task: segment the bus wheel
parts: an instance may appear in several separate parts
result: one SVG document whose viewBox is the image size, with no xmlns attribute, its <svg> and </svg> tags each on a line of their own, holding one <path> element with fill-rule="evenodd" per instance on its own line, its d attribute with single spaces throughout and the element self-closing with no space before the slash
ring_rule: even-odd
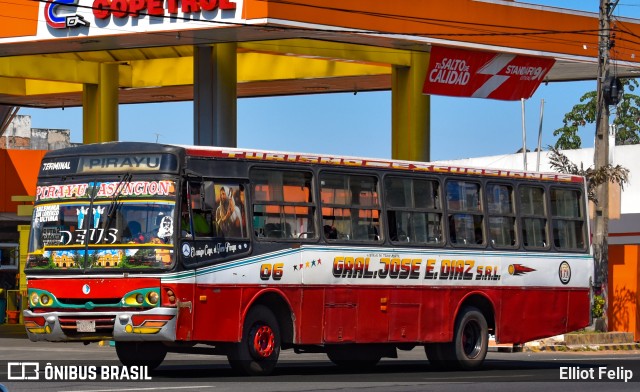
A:
<svg viewBox="0 0 640 392">
<path fill-rule="evenodd" d="M 483 314 L 476 307 L 467 307 L 462 310 L 456 321 L 455 333 L 453 343 L 449 347 L 449 352 L 455 360 L 454 366 L 466 370 L 473 370 L 482 366 L 488 350 L 488 327 L 487 322 Z M 445 353 L 445 360 L 448 354 Z"/>
<path fill-rule="evenodd" d="M 167 348 L 162 342 L 133 342 L 117 341 L 115 344 L 116 353 L 121 363 L 126 366 L 147 366 L 151 370 L 157 368 L 163 361 L 167 353 Z"/>
<path fill-rule="evenodd" d="M 240 342 L 232 345 L 229 350 L 227 355 L 229 362 L 233 369 L 242 374 L 254 376 L 267 375 L 271 373 L 275 367 L 279 356 L 281 343 L 280 338 L 279 326 L 275 317 L 271 311 L 266 307 L 262 305 L 256 305 L 250 309 L 245 319 L 242 332 L 242 338 Z"/>
<path fill-rule="evenodd" d="M 382 357 L 382 354 L 373 349 L 369 349 L 352 345 L 338 345 L 334 346 L 327 346 L 326 351 L 328 358 L 336 365 L 342 368 L 350 370 L 368 370 L 376 366 Z"/>
</svg>

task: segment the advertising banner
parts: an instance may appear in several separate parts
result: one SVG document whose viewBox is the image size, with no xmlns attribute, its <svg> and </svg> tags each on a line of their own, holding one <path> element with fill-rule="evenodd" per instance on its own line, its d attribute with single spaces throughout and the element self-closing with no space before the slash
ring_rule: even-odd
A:
<svg viewBox="0 0 640 392">
<path fill-rule="evenodd" d="M 531 57 L 513 54 L 506 54 L 439 47 L 432 47 L 429 66 L 423 88 L 424 94 L 464 97 L 487 98 L 503 100 L 518 100 L 522 98 L 530 98 L 556 61 L 550 58 Z"/>
</svg>

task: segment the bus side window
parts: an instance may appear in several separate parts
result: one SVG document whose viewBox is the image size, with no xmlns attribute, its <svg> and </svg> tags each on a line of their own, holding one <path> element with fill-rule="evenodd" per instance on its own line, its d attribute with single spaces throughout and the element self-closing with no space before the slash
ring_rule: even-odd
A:
<svg viewBox="0 0 640 392">
<path fill-rule="evenodd" d="M 417 244 L 441 245 L 445 242 L 442 233 L 442 208 L 440 204 L 440 187 L 439 182 L 433 179 L 413 178 L 404 178 L 389 176 L 385 178 L 385 198 L 387 205 L 387 214 L 390 240 L 404 245 Z"/>
<path fill-rule="evenodd" d="M 320 190 L 322 206 L 323 226 L 329 226 L 325 232 L 325 239 L 330 240 L 368 242 L 379 242 L 383 240 L 380 235 L 381 211 L 378 188 L 378 180 L 375 176 L 338 173 L 324 173 L 320 174 Z"/>
<path fill-rule="evenodd" d="M 550 190 L 551 201 L 552 231 L 554 246 L 559 249 L 568 250 L 582 250 L 586 249 L 586 227 L 585 218 L 582 213 L 582 209 L 584 201 L 582 192 L 577 189 L 571 189 L 552 187 Z"/>
<path fill-rule="evenodd" d="M 535 186 L 523 185 L 519 187 L 520 209 L 519 213 L 520 217 L 522 238 L 523 244 L 526 248 L 547 248 L 549 243 L 548 240 L 548 229 L 546 201 L 544 188 Z"/>
<path fill-rule="evenodd" d="M 516 232 L 515 228 L 516 222 L 513 193 L 513 186 L 509 184 L 495 184 L 489 183 L 486 187 L 486 193 L 489 217 L 488 218 L 490 242 L 494 248 L 517 247 Z"/>
<path fill-rule="evenodd" d="M 446 182 L 446 194 L 448 214 L 449 232 L 449 238 L 451 243 L 456 245 L 479 246 L 485 245 L 484 226 L 484 216 L 482 207 L 481 192 L 481 188 L 480 184 L 472 181 L 450 180 Z"/>
<path fill-rule="evenodd" d="M 253 217 L 253 228 L 256 235 L 259 239 L 267 241 L 286 240 L 313 240 L 319 236 L 316 226 L 314 198 L 312 188 L 312 176 L 311 172 L 255 168 L 250 172 L 251 182 Z"/>
</svg>

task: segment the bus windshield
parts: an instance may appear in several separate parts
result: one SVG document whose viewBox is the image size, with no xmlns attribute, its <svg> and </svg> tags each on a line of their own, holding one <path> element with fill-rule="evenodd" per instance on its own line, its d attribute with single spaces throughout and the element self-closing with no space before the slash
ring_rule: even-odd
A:
<svg viewBox="0 0 640 392">
<path fill-rule="evenodd" d="M 97 183 L 38 187 L 34 210 L 26 268 L 43 270 L 114 269 L 170 268 L 174 265 L 173 249 L 174 239 L 175 181 L 116 181 Z"/>
</svg>

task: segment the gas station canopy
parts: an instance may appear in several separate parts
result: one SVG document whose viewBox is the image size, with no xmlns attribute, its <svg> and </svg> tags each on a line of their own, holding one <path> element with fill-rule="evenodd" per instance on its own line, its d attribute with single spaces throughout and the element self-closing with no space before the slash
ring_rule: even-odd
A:
<svg viewBox="0 0 640 392">
<path fill-rule="evenodd" d="M 597 73 L 599 24 L 597 14 L 500 0 L 471 0 L 437 1 L 424 0 L 348 1 L 326 0 L 106 0 L 0 0 L 3 10 L 0 16 L 0 104 L 13 106 L 66 107 L 83 105 L 83 86 L 99 84 L 100 66 L 106 64 L 117 65 L 118 103 L 162 102 L 194 99 L 194 53 L 198 47 L 234 43 L 237 56 L 237 97 L 249 97 L 353 91 L 388 90 L 392 88 L 392 70 L 411 66 L 413 53 L 430 53 L 435 46 L 555 59 L 554 65 L 545 76 L 545 82 L 595 79 Z M 640 20 L 619 18 L 613 24 L 615 46 L 611 56 L 618 76 L 635 77 L 640 71 Z"/>
</svg>

